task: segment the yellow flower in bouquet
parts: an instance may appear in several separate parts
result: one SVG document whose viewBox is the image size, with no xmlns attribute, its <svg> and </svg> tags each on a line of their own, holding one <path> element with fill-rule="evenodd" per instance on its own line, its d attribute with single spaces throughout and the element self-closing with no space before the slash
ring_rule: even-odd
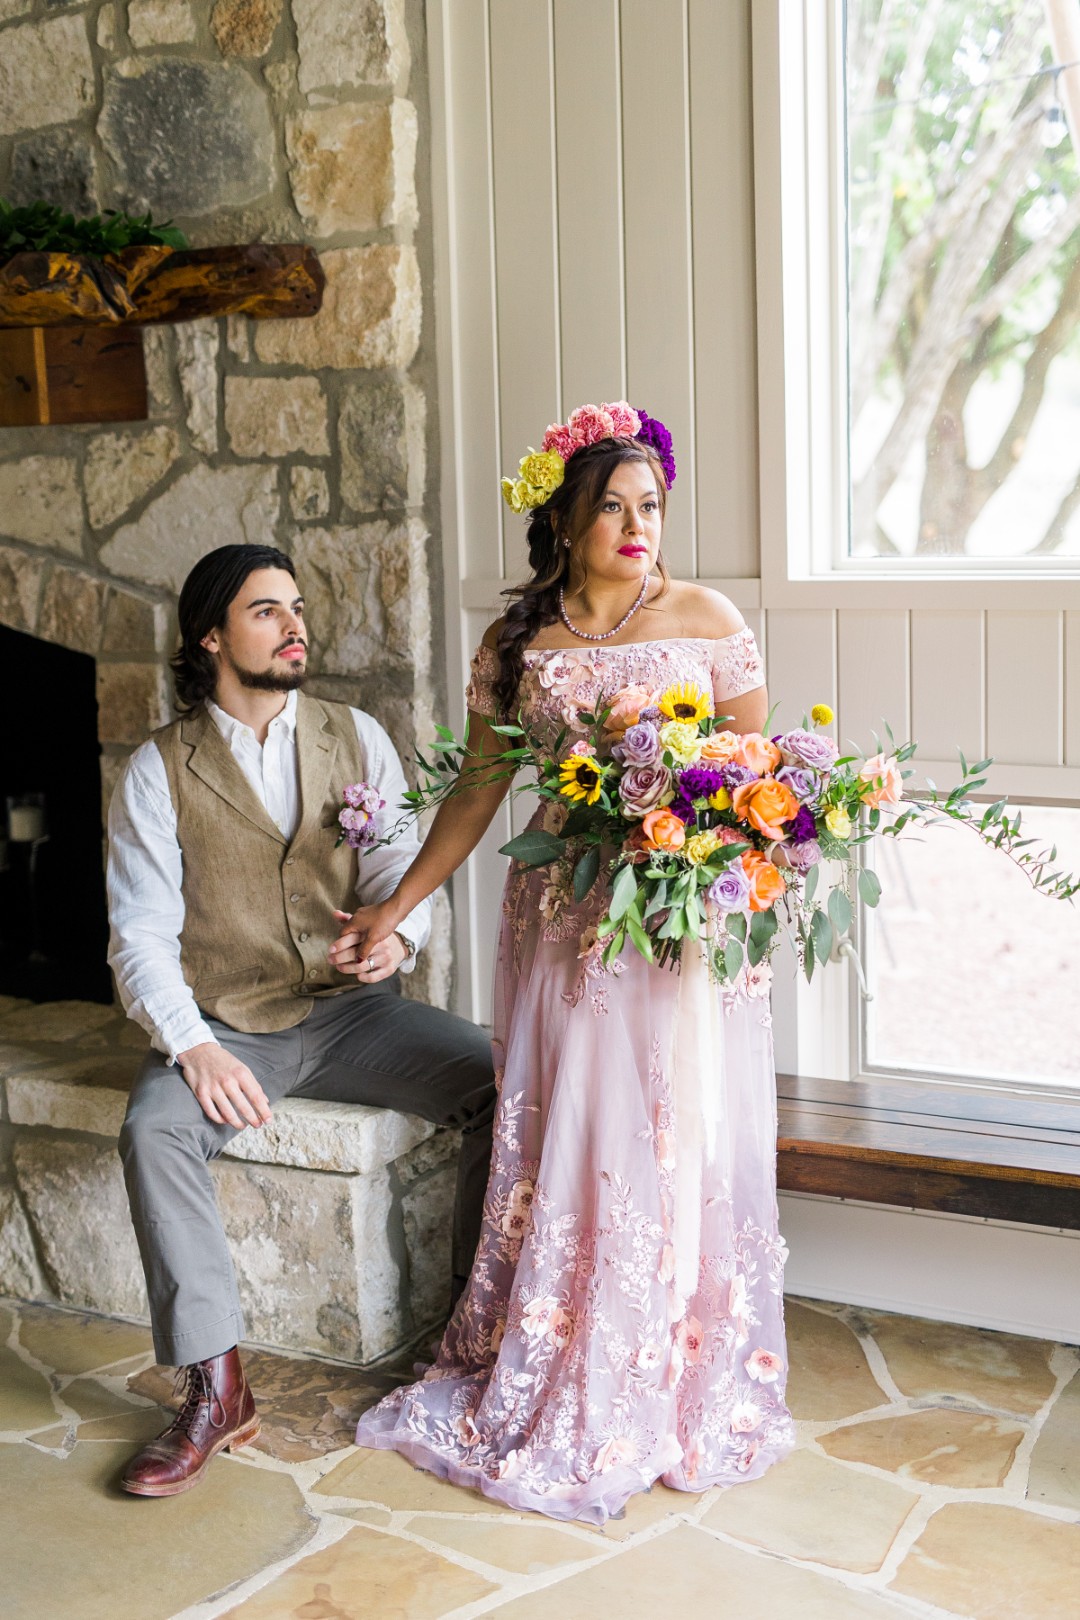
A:
<svg viewBox="0 0 1080 1620">
<path fill-rule="evenodd" d="M 708 803 L 711 808 L 718 811 L 722 811 L 730 808 L 733 801 L 730 793 L 726 788 L 722 787 L 709 797 Z"/>
<path fill-rule="evenodd" d="M 826 826 L 836 839 L 845 840 L 851 835 L 852 825 L 849 813 L 844 806 L 834 806 L 827 811 L 824 818 Z"/>
<path fill-rule="evenodd" d="M 590 754 L 574 752 L 560 766 L 560 793 L 574 801 L 584 801 L 589 805 L 595 804 L 600 795 L 604 770 Z"/>
<path fill-rule="evenodd" d="M 715 830 L 708 829 L 693 834 L 687 839 L 681 853 L 694 865 L 700 864 L 709 858 L 721 842 L 719 835 Z"/>
<path fill-rule="evenodd" d="M 815 725 L 827 726 L 832 723 L 835 714 L 828 704 L 815 704 L 811 710 L 811 718 Z"/>
<path fill-rule="evenodd" d="M 685 682 L 668 688 L 661 697 L 658 705 L 662 713 L 670 720 L 696 726 L 703 719 L 711 714 L 711 706 L 705 693 L 692 682 Z"/>
<path fill-rule="evenodd" d="M 662 744 L 677 764 L 688 765 L 696 762 L 701 754 L 703 740 L 698 731 L 696 722 L 692 723 L 678 720 L 669 720 L 660 729 L 659 735 Z"/>
</svg>

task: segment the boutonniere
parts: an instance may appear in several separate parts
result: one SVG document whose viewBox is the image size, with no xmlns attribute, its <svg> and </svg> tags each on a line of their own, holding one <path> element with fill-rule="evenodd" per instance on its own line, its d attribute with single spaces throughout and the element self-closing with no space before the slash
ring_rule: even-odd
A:
<svg viewBox="0 0 1080 1620">
<path fill-rule="evenodd" d="M 335 848 L 344 842 L 354 849 L 369 849 L 379 840 L 377 813 L 385 807 L 385 801 L 374 788 L 363 782 L 346 785 L 343 790 L 343 802 L 338 813 L 338 820 L 341 830 Z"/>
</svg>

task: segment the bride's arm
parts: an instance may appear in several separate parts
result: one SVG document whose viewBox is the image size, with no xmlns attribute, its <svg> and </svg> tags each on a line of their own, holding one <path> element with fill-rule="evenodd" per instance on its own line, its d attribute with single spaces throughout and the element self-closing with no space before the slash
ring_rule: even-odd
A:
<svg viewBox="0 0 1080 1620">
<path fill-rule="evenodd" d="M 344 973 L 356 974 L 371 951 L 391 934 L 413 909 L 436 890 L 460 867 L 480 842 L 509 790 L 512 778 L 505 767 L 493 765 L 493 759 L 505 749 L 508 740 L 492 730 L 485 717 L 470 710 L 468 732 L 471 757 L 460 773 L 459 785 L 451 797 L 440 806 L 425 841 L 392 895 L 377 905 L 359 907 L 328 952 L 331 965 Z"/>
</svg>

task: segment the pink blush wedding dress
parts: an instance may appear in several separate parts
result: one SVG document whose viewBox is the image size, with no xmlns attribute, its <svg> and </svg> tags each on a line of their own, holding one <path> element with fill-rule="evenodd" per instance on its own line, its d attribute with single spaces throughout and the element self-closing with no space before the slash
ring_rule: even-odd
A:
<svg viewBox="0 0 1080 1620">
<path fill-rule="evenodd" d="M 393 1392 L 360 1420 L 358 1445 L 397 1450 L 416 1465 L 517 1509 L 600 1524 L 657 1480 L 689 1492 L 756 1478 L 793 1445 L 793 1425 L 784 1403 L 783 1241 L 778 1232 L 775 1181 L 776 1116 L 767 968 L 745 971 L 733 989 L 712 984 L 699 951 L 686 953 L 679 971 L 653 966 L 627 947 L 611 971 L 600 966 L 594 932 L 608 898 L 599 881 L 581 906 L 558 869 L 524 870 L 514 863 L 507 878 L 495 980 L 494 1045 L 499 1099 L 482 1234 L 473 1271 L 433 1364 L 419 1382 Z M 718 715 L 725 700 L 764 683 L 753 634 L 745 628 L 720 641 L 678 640 L 527 653 L 520 700 L 531 732 L 550 741 L 605 695 L 632 684 L 660 694 L 674 682 L 691 681 L 711 694 Z M 468 706 L 492 715 L 495 655 L 482 646 L 474 660 Z"/>
</svg>

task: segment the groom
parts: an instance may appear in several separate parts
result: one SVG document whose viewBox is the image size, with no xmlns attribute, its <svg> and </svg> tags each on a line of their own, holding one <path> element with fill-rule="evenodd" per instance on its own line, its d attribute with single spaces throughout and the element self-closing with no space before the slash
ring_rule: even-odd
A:
<svg viewBox="0 0 1080 1620">
<path fill-rule="evenodd" d="M 346 784 L 368 782 L 394 811 L 407 784 L 386 731 L 367 713 L 302 693 L 309 643 L 292 559 L 269 547 L 230 545 L 203 556 L 186 580 L 179 601 L 180 649 L 173 661 L 179 719 L 156 733 L 129 760 L 113 797 L 109 821 L 110 961 L 125 1009 L 151 1036 L 153 1047 L 133 1087 L 119 1146 L 146 1279 L 157 1358 L 186 1372 L 186 1400 L 172 1425 L 133 1459 L 122 1476 L 123 1489 L 144 1496 L 171 1496 L 196 1485 L 215 1453 L 254 1440 L 260 1424 L 236 1346 L 245 1326 L 208 1166 L 238 1131 L 262 1127 L 278 1100 L 291 1095 L 393 1108 L 464 1129 L 453 1234 L 453 1296 L 464 1287 L 478 1239 L 491 1145 L 494 1085 L 489 1043 L 481 1029 L 449 1013 L 401 998 L 399 973 L 411 970 L 430 930 L 430 902 L 421 903 L 367 959 L 358 978 L 337 973 L 326 957 L 343 915 L 389 896 L 417 851 L 412 835 L 361 856 L 338 838 L 337 816 Z"/>
</svg>

